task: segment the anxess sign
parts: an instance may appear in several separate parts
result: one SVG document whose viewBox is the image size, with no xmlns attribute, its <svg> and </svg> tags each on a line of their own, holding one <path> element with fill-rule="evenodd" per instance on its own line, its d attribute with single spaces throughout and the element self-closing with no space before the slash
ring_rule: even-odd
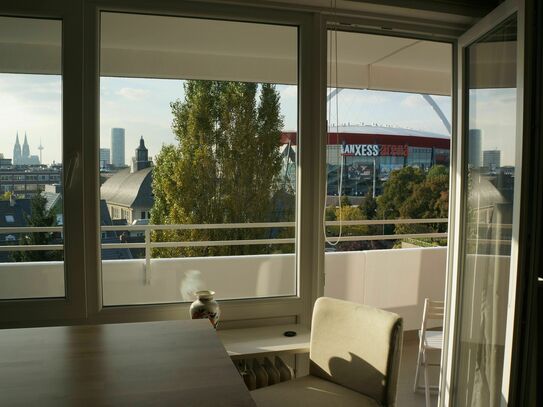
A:
<svg viewBox="0 0 543 407">
<path fill-rule="evenodd" d="M 344 156 L 366 156 L 370 157 L 385 156 L 398 156 L 407 157 L 409 152 L 408 145 L 388 145 L 366 144 L 343 144 L 341 148 L 341 154 Z"/>
</svg>

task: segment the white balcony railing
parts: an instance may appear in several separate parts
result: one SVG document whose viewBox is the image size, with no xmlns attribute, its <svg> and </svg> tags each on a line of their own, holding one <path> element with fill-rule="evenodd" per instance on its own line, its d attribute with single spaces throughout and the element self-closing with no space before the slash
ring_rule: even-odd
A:
<svg viewBox="0 0 543 407">
<path fill-rule="evenodd" d="M 145 249 L 145 259 L 146 283 L 149 284 L 151 280 L 151 269 L 152 249 L 167 248 L 200 247 L 266 245 L 295 244 L 295 238 L 283 238 L 207 241 L 182 241 L 160 242 L 152 241 L 152 231 L 192 230 L 249 229 L 294 228 L 296 222 L 263 222 L 257 223 L 197 224 L 152 225 L 139 225 L 101 226 L 101 232 L 114 232 L 125 231 L 129 233 L 143 232 L 144 242 L 136 242 L 101 243 L 102 250 L 111 249 Z M 326 221 L 326 227 L 351 226 L 378 226 L 402 224 L 425 224 L 448 223 L 447 219 L 437 218 L 439 219 L 410 219 L 376 220 Z M 392 234 L 366 235 L 333 237 L 334 241 L 345 242 L 387 240 L 397 240 L 411 238 L 446 238 L 448 233 L 412 233 L 410 234 Z M 53 227 L 12 227 L 0 228 L 0 234 L 59 233 L 63 231 L 61 226 Z M 23 245 L 22 244 L 0 246 L 0 252 L 63 250 L 63 245 L 59 244 L 39 245 Z"/>
</svg>

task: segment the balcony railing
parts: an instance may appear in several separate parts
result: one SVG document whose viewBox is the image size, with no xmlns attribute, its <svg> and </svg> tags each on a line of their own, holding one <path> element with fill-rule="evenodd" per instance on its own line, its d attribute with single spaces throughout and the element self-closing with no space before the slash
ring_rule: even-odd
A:
<svg viewBox="0 0 543 407">
<path fill-rule="evenodd" d="M 292 228 L 296 226 L 295 222 L 264 222 L 260 223 L 196 224 L 135 225 L 101 226 L 101 232 L 144 232 L 145 242 L 136 242 L 102 243 L 101 249 L 116 249 L 120 248 L 145 249 L 146 253 L 155 248 L 205 247 L 222 246 L 295 244 L 295 238 L 283 238 L 236 240 L 206 241 L 189 241 L 155 242 L 151 241 L 151 232 L 169 230 L 256 229 L 285 228 Z M 449 219 L 436 218 L 434 219 L 406 219 L 384 220 L 367 220 L 329 221 L 325 223 L 326 227 L 337 227 L 341 225 L 345 227 L 370 225 L 375 226 L 379 225 L 418 224 L 426 224 L 447 223 Z M 448 233 L 422 233 L 366 235 L 333 237 L 336 240 L 345 241 L 396 240 L 407 238 L 446 238 Z M 63 233 L 62 225 L 52 227 L 0 227 L 0 235 L 12 234 L 45 233 Z M 28 251 L 51 250 L 63 250 L 63 244 L 35 245 L 15 245 L 0 245 L 0 251 Z"/>
<path fill-rule="evenodd" d="M 145 284 L 151 284 L 152 264 L 152 249 L 169 248 L 197 247 L 238 246 L 295 244 L 295 238 L 282 238 L 200 241 L 180 241 L 162 242 L 152 241 L 152 232 L 161 231 L 238 229 L 265 229 L 292 228 L 296 227 L 296 222 L 263 222 L 259 223 L 198 224 L 150 225 L 133 225 L 101 226 L 101 232 L 126 232 L 131 233 L 143 232 L 144 242 L 133 242 L 101 243 L 102 250 L 113 249 L 143 249 L 145 254 Z M 393 220 L 368 220 L 328 221 L 324 224 L 328 227 L 338 227 L 341 223 L 344 227 L 357 226 L 370 226 L 403 224 L 407 225 L 414 224 L 426 224 L 447 223 L 448 219 L 397 219 Z M 412 233 L 408 234 L 385 234 L 332 237 L 334 241 L 345 242 L 379 240 L 395 240 L 411 238 L 446 238 L 448 233 Z M 63 250 L 63 244 L 31 245 L 12 244 L 0 246 L 0 251 L 9 252 Z M 62 233 L 63 229 L 60 225 L 55 227 L 14 227 L 0 228 L 0 234 L 57 233 Z"/>
</svg>

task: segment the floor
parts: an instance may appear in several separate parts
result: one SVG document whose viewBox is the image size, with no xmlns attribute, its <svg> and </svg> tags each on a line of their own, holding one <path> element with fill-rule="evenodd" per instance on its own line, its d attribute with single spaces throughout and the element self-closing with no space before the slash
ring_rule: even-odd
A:
<svg viewBox="0 0 543 407">
<path fill-rule="evenodd" d="M 397 407 L 425 407 L 425 398 L 423 389 L 414 394 L 413 389 L 415 376 L 418 347 L 418 339 L 413 335 L 406 335 L 404 341 L 398 386 L 397 397 Z M 430 367 L 429 373 L 430 379 L 430 384 L 437 385 L 439 376 L 439 367 Z M 437 393 L 435 390 L 431 392 L 431 407 L 437 406 Z M 431 362 L 439 362 L 439 354 L 432 355 Z M 423 385 L 423 375 L 421 375 L 419 384 Z"/>
</svg>

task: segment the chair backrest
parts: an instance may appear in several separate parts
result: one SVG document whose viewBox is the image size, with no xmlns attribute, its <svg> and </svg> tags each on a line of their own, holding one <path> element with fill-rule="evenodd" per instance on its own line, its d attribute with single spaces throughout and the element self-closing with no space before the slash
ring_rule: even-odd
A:
<svg viewBox="0 0 543 407">
<path fill-rule="evenodd" d="M 422 334 L 427 330 L 428 326 L 428 322 L 432 320 L 440 321 L 441 325 L 443 324 L 444 314 L 444 302 L 440 301 L 430 300 L 429 298 L 425 298 L 423 314 L 421 330 Z"/>
<path fill-rule="evenodd" d="M 396 314 L 368 306 L 330 298 L 322 297 L 316 301 L 313 314 L 310 349 L 310 374 L 331 381 L 372 398 L 384 406 L 393 406 L 395 402 L 403 335 L 402 318 Z"/>
</svg>

